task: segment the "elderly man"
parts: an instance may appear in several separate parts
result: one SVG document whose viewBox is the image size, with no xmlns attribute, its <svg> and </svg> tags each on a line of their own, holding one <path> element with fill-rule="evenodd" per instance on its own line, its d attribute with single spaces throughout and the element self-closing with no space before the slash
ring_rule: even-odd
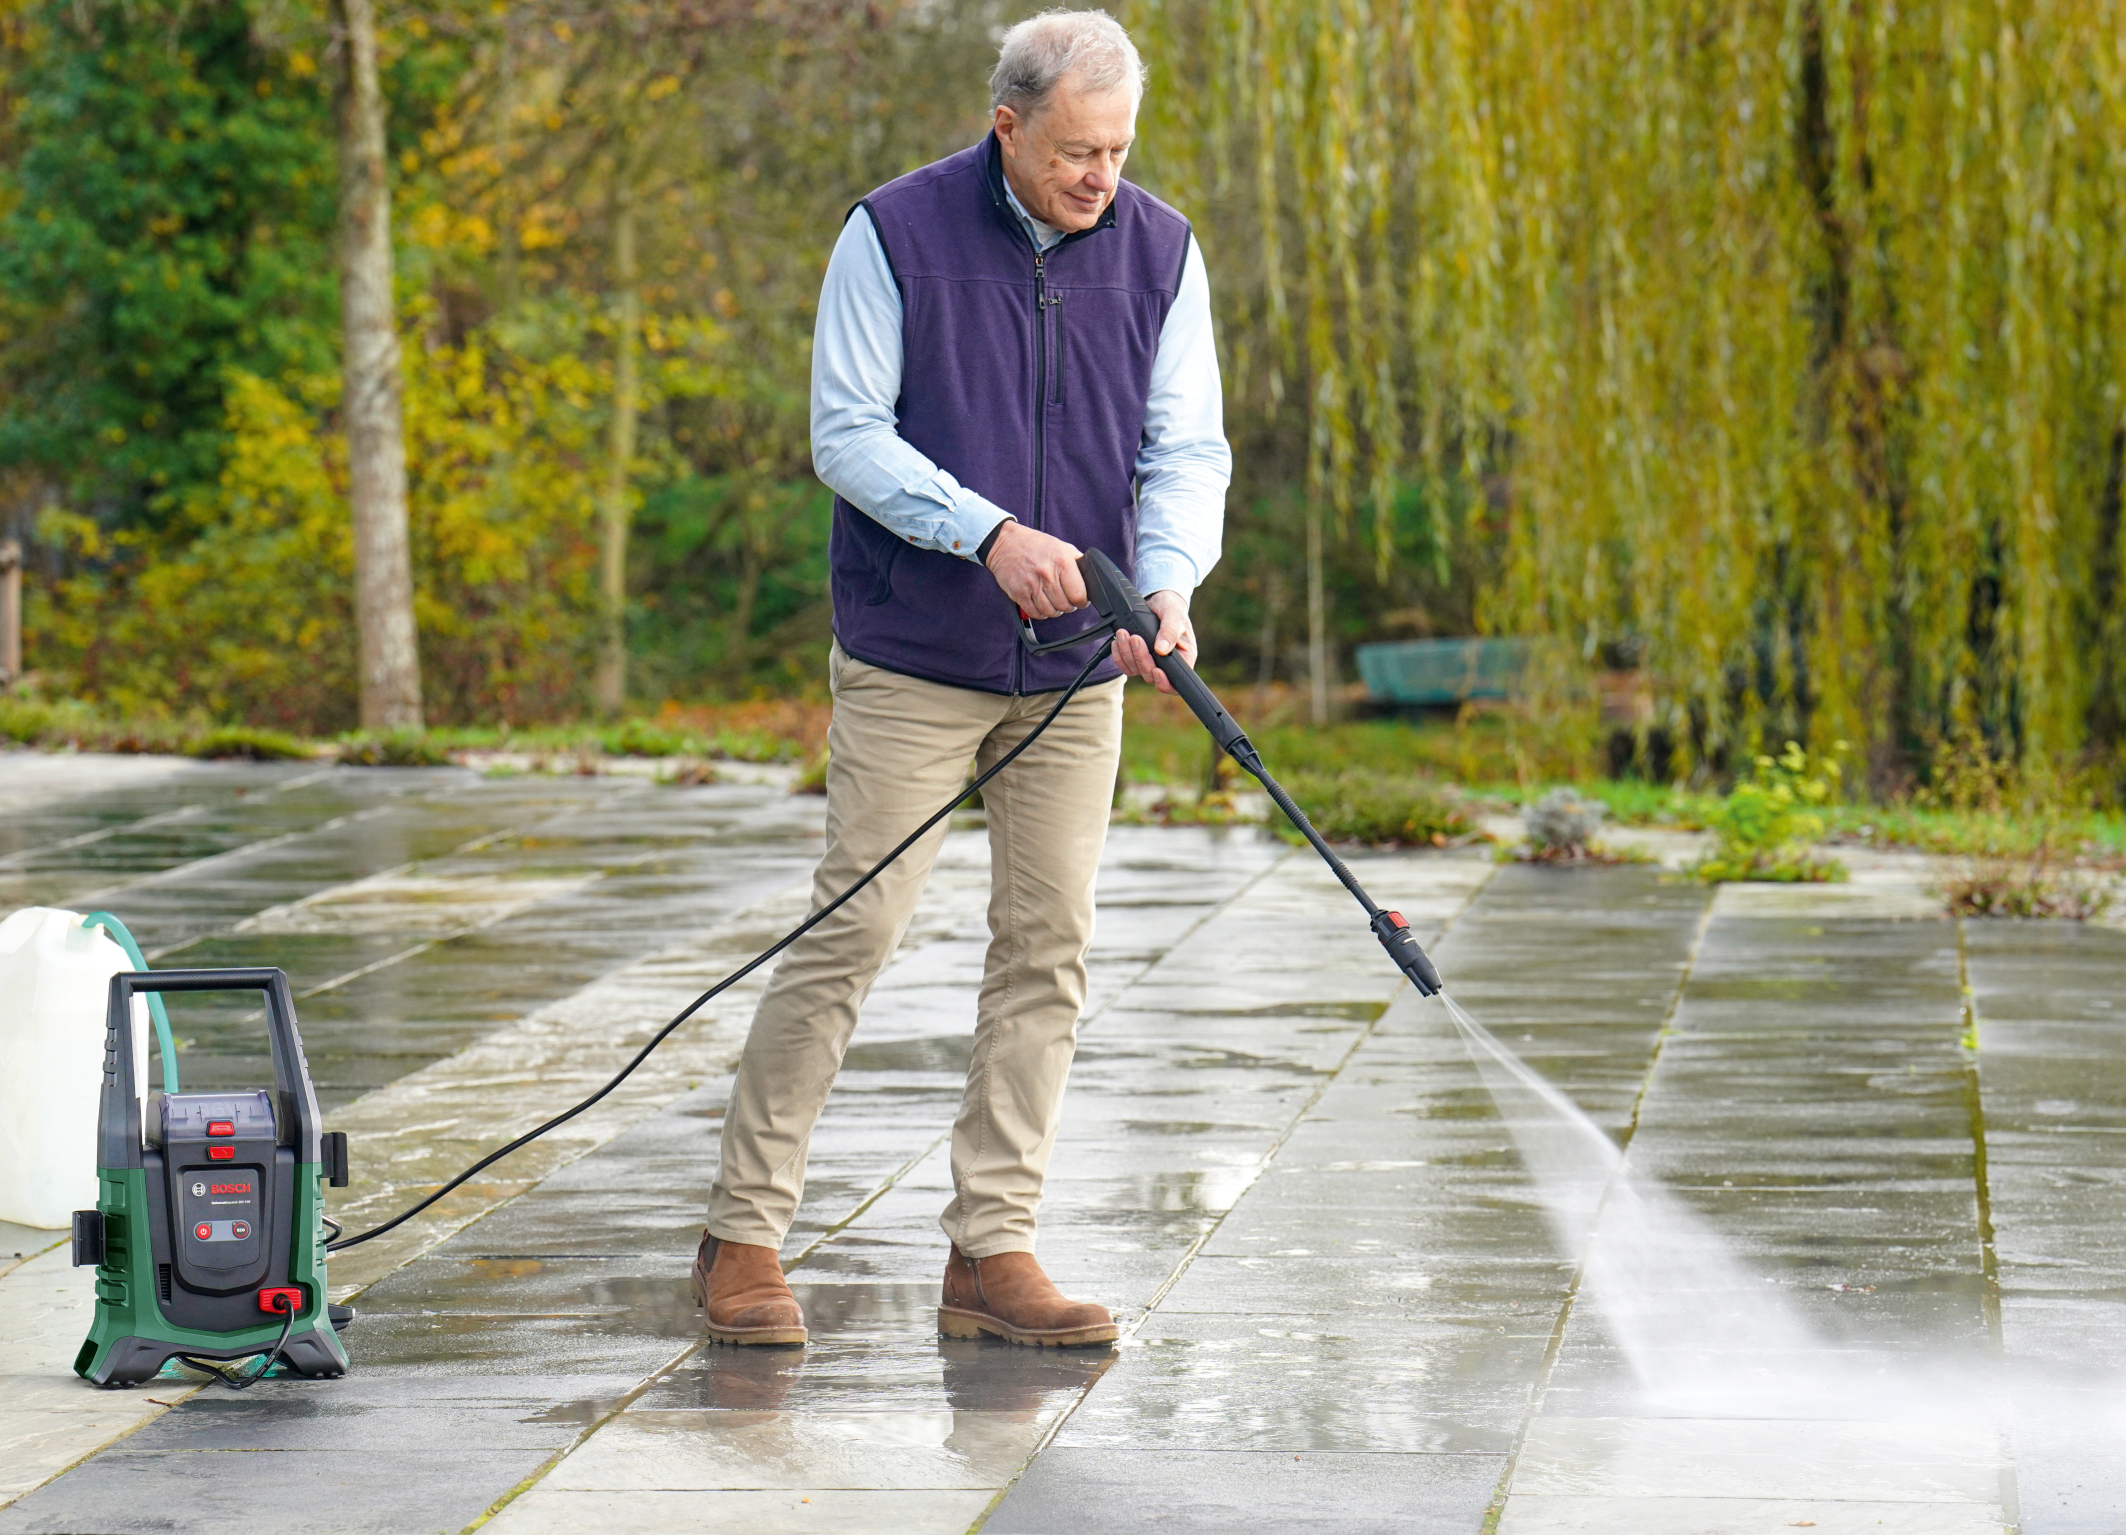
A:
<svg viewBox="0 0 2126 1535">
<path fill-rule="evenodd" d="M 828 267 L 816 322 L 811 437 L 817 473 L 837 492 L 831 547 L 834 632 L 826 849 L 814 882 L 815 909 L 841 892 L 962 786 L 970 760 L 986 769 L 1028 734 L 1091 652 L 1035 656 L 1020 644 L 1019 615 L 1058 620 L 1087 603 L 1075 558 L 1097 546 L 1129 570 L 1161 621 L 1155 649 L 1195 657 L 1188 597 L 1217 559 L 1229 466 L 1204 264 L 1184 218 L 1121 178 L 1142 88 L 1143 69 L 1125 31 L 1102 12 L 1051 12 L 1009 30 L 991 81 L 993 131 L 982 143 L 887 184 L 851 210 Z M 1143 641 L 1127 636 L 1046 733 L 984 791 L 993 866 L 989 945 L 963 1104 L 953 1128 L 941 1331 L 1052 1346 L 1112 1342 L 1117 1332 L 1105 1307 L 1064 1298 L 1034 1259 L 1036 1217 L 1085 993 L 1096 875 L 1118 763 L 1123 672 L 1170 690 Z M 760 1004 L 738 1069 L 693 1285 L 712 1339 L 729 1344 L 802 1344 L 807 1333 L 778 1256 L 801 1197 L 807 1145 L 870 986 L 902 937 L 945 832 L 940 828 L 786 953 Z M 1083 618 L 1047 626 L 1043 639 L 1067 637 Z"/>
</svg>

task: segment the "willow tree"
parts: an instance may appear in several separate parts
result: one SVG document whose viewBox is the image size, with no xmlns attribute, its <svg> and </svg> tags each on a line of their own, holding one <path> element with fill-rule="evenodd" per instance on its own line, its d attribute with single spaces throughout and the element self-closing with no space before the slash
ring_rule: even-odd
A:
<svg viewBox="0 0 2126 1535">
<path fill-rule="evenodd" d="M 1732 753 L 1775 733 L 1866 742 L 1885 769 L 1936 738 L 1977 733 L 2006 756 L 2052 758 L 2119 737 L 2126 712 L 2126 634 L 2116 610 L 2126 313 L 2126 16 L 2117 0 L 1648 0 L 1628 7 L 1575 0 L 1325 0 L 1140 0 L 1131 18 L 1156 73 L 1144 132 L 1150 181 L 1201 223 L 1221 299 L 1236 434 L 1285 441 L 1315 529 L 1354 533 L 1369 519 L 1384 559 L 1395 488 L 1417 482 L 1478 511 L 1461 535 L 1498 539 L 1499 572 L 1481 607 L 1491 628 L 1558 636 L 1589 659 L 1618 642 L 1644 654 L 1668 731 L 1688 758 Z"/>
</svg>

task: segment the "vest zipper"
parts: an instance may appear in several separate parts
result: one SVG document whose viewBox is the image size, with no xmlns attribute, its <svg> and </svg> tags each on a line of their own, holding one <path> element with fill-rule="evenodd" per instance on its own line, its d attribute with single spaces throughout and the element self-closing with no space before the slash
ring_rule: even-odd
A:
<svg viewBox="0 0 2126 1535">
<path fill-rule="evenodd" d="M 1036 465 L 1034 495 L 1035 527 L 1039 527 L 1043 504 L 1043 484 L 1045 465 L 1045 410 L 1048 400 L 1047 311 L 1050 302 L 1045 289 L 1045 253 L 1037 252 L 1034 259 L 1034 271 L 1036 287 L 1036 347 L 1037 409 L 1035 425 L 1036 433 Z"/>
</svg>

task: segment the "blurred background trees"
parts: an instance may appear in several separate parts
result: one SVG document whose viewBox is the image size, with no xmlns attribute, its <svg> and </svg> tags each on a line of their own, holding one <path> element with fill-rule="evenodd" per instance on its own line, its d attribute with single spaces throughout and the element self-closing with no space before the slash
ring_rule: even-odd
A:
<svg viewBox="0 0 2126 1535">
<path fill-rule="evenodd" d="M 1329 705 L 1354 641 L 1478 631 L 1552 636 L 1566 672 L 1637 666 L 1656 700 L 1649 740 L 1675 769 L 1737 761 L 1761 740 L 1854 741 L 1879 787 L 1910 781 L 1952 740 L 2011 759 L 2115 760 L 2126 721 L 2126 626 L 2118 600 L 2126 328 L 2126 74 L 2116 5 L 2091 0 L 1599 5 L 1491 0 L 1140 0 L 1123 8 L 1154 71 L 1133 174 L 1197 221 L 1214 278 L 1237 468 L 1225 561 L 1198 600 L 1209 670 L 1228 681 L 1291 681 Z M 977 137 L 997 30 L 1032 7 L 986 0 L 508 1 L 381 8 L 399 259 L 414 563 L 426 701 L 432 719 L 531 721 L 654 702 L 818 687 L 825 643 L 825 494 L 809 475 L 805 426 L 811 304 L 841 217 L 870 187 Z M 333 35 L 322 3 L 39 0 L 6 11 L 0 163 L 0 516 L 30 543 L 31 660 L 52 687 L 154 709 L 328 730 L 353 723 L 351 571 L 331 263 Z"/>
</svg>

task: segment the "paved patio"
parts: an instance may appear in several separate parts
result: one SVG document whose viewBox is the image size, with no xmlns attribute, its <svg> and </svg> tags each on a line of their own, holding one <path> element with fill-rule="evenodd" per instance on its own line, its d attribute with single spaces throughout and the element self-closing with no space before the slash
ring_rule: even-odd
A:
<svg viewBox="0 0 2126 1535">
<path fill-rule="evenodd" d="M 954 832 L 908 942 L 875 992 L 815 1147 L 808 1198 L 785 1255 L 814 1331 L 802 1354 L 704 1347 L 685 1287 L 729 1072 L 757 990 L 734 993 L 681 1032 L 622 1093 L 403 1229 L 333 1261 L 334 1288 L 360 1308 L 343 1381 L 270 1381 L 242 1397 L 169 1378 L 129 1392 L 95 1392 L 67 1370 L 87 1324 L 89 1280 L 47 1233 L 0 1227 L 0 1531 L 374 1530 L 1064 1532 L 1301 1530 L 1631 1535 L 2126 1531 L 2126 1037 L 2126 935 L 2102 928 L 1942 921 L 1913 859 L 1863 858 L 1848 888 L 1706 892 L 1646 866 L 1556 872 L 1495 864 L 1484 849 L 1366 859 L 1362 876 L 1427 937 L 1456 997 L 1628 1149 L 1636 1174 L 1669 1187 L 1812 1339 L 1831 1378 L 1868 1385 L 1807 1410 L 1649 1396 L 1549 1226 L 1513 1137 L 1442 1009 L 1409 994 L 1318 862 L 1255 833 L 1117 827 L 1104 869 L 1092 995 L 1043 1224 L 1043 1260 L 1067 1287 L 1115 1306 L 1125 1335 L 1114 1351 L 1047 1353 L 935 1337 L 945 1162 L 985 937 L 986 847 L 973 826 Z M 356 1178 L 333 1206 L 353 1230 L 587 1091 L 681 1004 L 800 915 L 821 805 L 763 780 L 679 789 L 643 780 L 0 755 L 0 902 L 117 910 L 159 966 L 274 963 L 287 968 L 330 1124 L 351 1132 Z M 189 1086 L 258 1080 L 256 1023 L 196 1000 L 177 1012 Z M 1699 1350 L 1698 1369 L 1740 1383 L 1761 1366 L 1742 1335 Z M 1704 1297 L 1663 1295 L 1683 1320 Z"/>
</svg>

